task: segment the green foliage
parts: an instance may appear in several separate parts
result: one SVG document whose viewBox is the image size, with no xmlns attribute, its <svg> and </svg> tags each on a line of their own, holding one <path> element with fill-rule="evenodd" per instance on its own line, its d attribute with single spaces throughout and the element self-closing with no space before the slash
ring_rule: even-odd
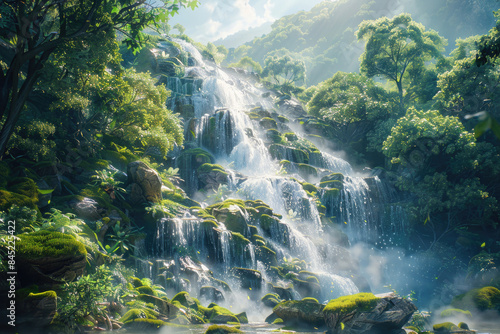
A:
<svg viewBox="0 0 500 334">
<path fill-rule="evenodd" d="M 25 206 L 20 207 L 16 205 L 13 205 L 5 211 L 0 211 L 0 221 L 6 222 L 11 221 L 15 221 L 16 225 L 15 234 L 30 232 L 33 232 L 39 224 L 38 220 L 37 222 L 38 215 L 37 211 Z"/>
<path fill-rule="evenodd" d="M 229 64 L 228 67 L 242 68 L 248 71 L 251 71 L 260 74 L 263 70 L 260 64 L 251 58 L 247 56 L 242 58 L 236 63 Z"/>
<path fill-rule="evenodd" d="M 125 189 L 119 186 L 124 182 L 115 179 L 116 174 L 119 172 L 117 169 L 113 169 L 109 168 L 94 172 L 97 173 L 93 177 L 95 181 L 94 185 L 98 186 L 107 193 L 109 194 L 111 199 L 114 200 L 117 194 L 121 199 L 124 199 L 122 193 L 125 193 Z"/>
<path fill-rule="evenodd" d="M 55 159 L 55 150 L 56 144 L 54 140 L 54 135 L 56 131 L 55 125 L 46 121 L 36 120 L 30 120 L 24 124 L 17 126 L 9 141 L 7 149 L 7 153 L 17 154 L 22 152 L 29 158 L 35 161 L 50 160 Z"/>
<path fill-rule="evenodd" d="M 76 214 L 68 213 L 63 214 L 60 210 L 53 208 L 47 214 L 47 218 L 42 219 L 42 224 L 41 229 L 47 231 L 55 231 L 72 235 L 77 236 L 82 230 L 82 226 L 86 224 L 81 220 L 76 218 Z"/>
<path fill-rule="evenodd" d="M 403 79 L 412 71 L 416 73 L 422 72 L 425 62 L 433 58 L 440 58 L 446 41 L 434 31 L 425 31 L 424 26 L 413 21 L 409 14 L 400 14 L 391 19 L 383 17 L 376 20 L 364 21 L 359 25 L 359 29 L 356 33 L 358 40 L 366 40 L 365 51 L 361 57 L 361 72 L 369 77 L 380 76 L 394 82 L 398 88 L 400 100 L 400 110 L 404 113 L 405 105 Z"/>
<path fill-rule="evenodd" d="M 452 302 L 451 305 L 458 308 L 465 309 L 470 309 L 474 310 L 477 309 L 481 311 L 490 310 L 488 309 L 500 310 L 500 290 L 496 288 L 491 286 L 487 286 L 479 289 L 474 289 L 464 294 L 455 297 Z"/>
<path fill-rule="evenodd" d="M 83 276 L 74 282 L 66 283 L 63 296 L 61 296 L 61 300 L 58 304 L 58 315 L 57 320 L 65 325 L 67 328 L 72 329 L 76 328 L 78 324 L 82 324 L 89 315 L 94 318 L 99 317 L 107 318 L 107 314 L 104 308 L 100 303 L 108 301 L 108 299 L 113 297 L 116 287 L 113 285 L 111 271 L 105 266 L 96 267 L 95 273 L 89 275 Z"/>
<path fill-rule="evenodd" d="M 305 65 L 302 61 L 294 60 L 289 56 L 279 57 L 269 56 L 265 61 L 264 69 L 262 72 L 262 76 L 271 78 L 275 84 L 279 86 L 282 92 L 289 95 L 293 91 L 293 87 L 305 82 L 305 72 L 306 70 Z"/>
</svg>

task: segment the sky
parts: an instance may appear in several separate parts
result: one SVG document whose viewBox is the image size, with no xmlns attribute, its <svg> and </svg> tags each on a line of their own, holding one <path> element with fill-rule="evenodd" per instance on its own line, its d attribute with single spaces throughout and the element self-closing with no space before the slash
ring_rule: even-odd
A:
<svg viewBox="0 0 500 334">
<path fill-rule="evenodd" d="M 200 5 L 193 11 L 186 9 L 181 10 L 178 15 L 171 19 L 169 23 L 172 26 L 179 23 L 186 28 L 186 34 L 195 40 L 204 43 L 226 37 L 239 31 L 260 26 L 265 23 L 272 22 L 286 15 L 292 14 L 302 10 L 309 10 L 315 5 L 324 0 L 212 0 L 200 0 Z"/>
</svg>

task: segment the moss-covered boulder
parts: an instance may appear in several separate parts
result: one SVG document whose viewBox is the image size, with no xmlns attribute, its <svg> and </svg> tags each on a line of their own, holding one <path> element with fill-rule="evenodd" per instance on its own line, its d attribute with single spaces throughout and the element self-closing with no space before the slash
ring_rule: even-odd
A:
<svg viewBox="0 0 500 334">
<path fill-rule="evenodd" d="M 266 306 L 272 308 L 273 308 L 280 303 L 280 298 L 278 294 L 274 293 L 268 293 L 261 298 L 261 302 Z"/>
<path fill-rule="evenodd" d="M 263 263 L 267 266 L 275 266 L 277 265 L 277 261 L 276 252 L 267 247 L 264 242 L 264 244 L 258 245 L 255 252 L 257 260 L 262 262 Z M 257 240 L 260 241 L 262 240 Z"/>
<path fill-rule="evenodd" d="M 178 307 L 174 305 L 165 298 L 161 298 L 150 294 L 140 294 L 136 299 L 146 303 L 155 305 L 159 313 L 169 318 L 173 318 L 177 315 L 179 311 Z"/>
<path fill-rule="evenodd" d="M 325 305 L 318 303 L 318 301 L 311 298 L 307 298 L 299 301 L 285 301 L 280 303 L 273 308 L 273 312 L 277 317 L 282 319 L 284 323 L 289 326 L 310 327 L 321 327 L 325 326 L 325 322 L 322 311 Z"/>
<path fill-rule="evenodd" d="M 273 118 L 267 117 L 263 117 L 259 122 L 262 128 L 267 129 L 273 129 L 277 128 L 277 123 Z"/>
<path fill-rule="evenodd" d="M 457 296 L 452 300 L 451 305 L 456 308 L 467 310 L 478 310 L 482 311 L 489 310 L 495 310 L 500 311 L 500 290 L 494 287 L 489 286 L 478 289 L 474 289 L 464 294 Z"/>
<path fill-rule="evenodd" d="M 183 151 L 177 159 L 177 166 L 179 170 L 180 177 L 185 181 L 187 187 L 190 187 L 191 185 L 196 183 L 197 175 L 194 175 L 193 171 L 195 171 L 201 166 L 206 163 L 214 164 L 215 160 L 214 156 L 206 150 L 199 148 L 192 148 Z M 191 189 L 187 188 L 186 191 L 189 195 L 193 193 L 199 189 Z"/>
<path fill-rule="evenodd" d="M 274 159 L 281 160 L 287 160 L 291 162 L 300 163 L 305 163 L 305 164 L 309 163 L 309 154 L 305 151 L 301 149 L 296 148 L 279 144 L 272 144 L 269 148 L 269 152 Z"/>
<path fill-rule="evenodd" d="M 224 301 L 225 299 L 223 292 L 216 288 L 211 286 L 204 286 L 200 288 L 200 289 L 199 295 L 200 299 L 202 298 L 211 302 L 215 302 L 216 303 Z"/>
<path fill-rule="evenodd" d="M 433 325 L 433 330 L 438 333 L 448 333 L 460 330 L 460 328 L 456 325 L 450 322 L 444 322 L 446 323 L 442 323 Z"/>
<path fill-rule="evenodd" d="M 129 199 L 130 199 L 131 203 L 159 202 L 162 198 L 162 194 L 161 190 L 162 186 L 162 181 L 158 173 L 153 169 L 141 161 L 137 161 L 130 163 L 127 167 L 127 174 L 131 187 Z"/>
<path fill-rule="evenodd" d="M 57 305 L 57 295 L 55 291 L 46 291 L 39 293 L 29 293 L 28 296 L 21 300 L 17 299 L 19 305 L 17 310 L 18 318 L 17 325 L 22 324 L 24 328 L 28 325 L 38 328 L 44 327 L 50 324 L 56 315 Z"/>
<path fill-rule="evenodd" d="M 26 206 L 32 209 L 37 209 L 36 202 L 32 198 L 13 192 L 8 191 L 6 190 L 0 189 L 0 211 L 4 211 L 9 209 L 13 205 L 20 207 Z"/>
<path fill-rule="evenodd" d="M 220 222 L 224 224 L 228 230 L 235 232 L 240 233 L 245 236 L 249 235 L 248 225 L 247 220 L 247 216 L 248 216 L 244 202 L 240 200 L 235 200 L 231 199 L 211 206 L 207 208 L 210 213 Z"/>
<path fill-rule="evenodd" d="M 209 310 L 205 311 L 205 315 L 211 323 L 220 324 L 235 323 L 239 323 L 239 320 L 234 313 L 223 307 L 217 305 L 211 304 L 210 304 L 208 309 Z"/>
<path fill-rule="evenodd" d="M 229 179 L 228 174 L 222 166 L 215 164 L 205 163 L 197 169 L 198 179 L 200 183 L 199 185 L 201 189 L 210 190 L 216 191 L 221 184 L 227 184 Z"/>
<path fill-rule="evenodd" d="M 355 328 L 357 333 L 390 333 L 393 331 L 399 330 L 406 324 L 417 309 L 415 305 L 408 300 L 398 297 L 392 293 L 376 296 L 370 293 L 361 293 L 342 297 L 330 301 L 323 310 L 323 314 L 328 328 L 328 333 L 337 334 L 348 332 Z"/>
<path fill-rule="evenodd" d="M 273 128 L 274 129 L 268 129 L 266 132 L 266 137 L 268 140 L 269 141 L 273 143 L 281 143 L 283 139 L 282 140 L 281 134 L 279 131 Z"/>
<path fill-rule="evenodd" d="M 260 290 L 262 287 L 263 280 L 262 275 L 258 270 L 249 269 L 245 268 L 240 268 L 236 267 L 232 269 L 234 277 L 238 279 L 240 283 L 241 288 L 245 289 Z"/>
<path fill-rule="evenodd" d="M 183 306 L 194 310 L 198 310 L 200 304 L 198 300 L 194 298 L 191 297 L 188 292 L 184 291 L 181 291 L 174 296 L 171 301 L 173 303 L 177 302 L 178 303 Z"/>
<path fill-rule="evenodd" d="M 221 325 L 211 325 L 205 332 L 205 334 L 222 334 L 239 333 L 243 333 L 242 331 L 234 327 L 227 326 Z"/>
<path fill-rule="evenodd" d="M 26 234 L 19 235 L 19 239 L 16 243 L 16 258 L 19 272 L 23 274 L 18 276 L 22 280 L 23 284 L 34 283 L 52 283 L 65 281 L 69 282 L 82 275 L 86 266 L 87 254 L 85 245 L 76 240 L 73 236 L 57 232 L 42 230 L 42 231 Z"/>
</svg>

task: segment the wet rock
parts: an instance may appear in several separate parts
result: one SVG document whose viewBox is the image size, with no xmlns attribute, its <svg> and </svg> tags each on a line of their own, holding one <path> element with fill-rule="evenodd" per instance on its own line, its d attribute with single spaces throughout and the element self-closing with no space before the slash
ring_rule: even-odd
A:
<svg viewBox="0 0 500 334">
<path fill-rule="evenodd" d="M 400 332 L 402 327 L 406 324 L 413 314 L 417 309 L 415 305 L 408 300 L 397 296 L 393 293 L 381 294 L 376 296 L 364 293 L 355 295 L 342 297 L 342 303 L 340 298 L 332 301 L 326 306 L 323 313 L 329 334 L 338 334 L 346 332 L 353 334 L 390 334 Z"/>
<path fill-rule="evenodd" d="M 318 301 L 312 298 L 306 298 L 299 301 L 287 301 L 279 303 L 276 307 L 273 308 L 273 312 L 277 317 L 282 319 L 285 324 L 289 326 L 300 326 L 321 327 L 325 326 L 325 320 L 322 312 L 325 305 L 318 303 Z"/>
<path fill-rule="evenodd" d="M 44 327 L 50 324 L 56 315 L 57 305 L 57 296 L 55 291 L 46 291 L 41 293 L 30 293 L 20 304 L 18 311 L 20 318 L 17 324 L 23 326 L 24 328 L 28 325 L 38 328 Z"/>
<path fill-rule="evenodd" d="M 133 203 L 158 202 L 162 197 L 161 192 L 162 182 L 160 177 L 156 171 L 149 167 L 143 161 L 136 161 L 131 163 L 127 167 L 127 173 L 129 181 L 131 185 L 130 200 Z"/>
<path fill-rule="evenodd" d="M 288 115 L 295 117 L 299 117 L 307 115 L 306 111 L 304 109 L 301 104 L 297 99 L 293 98 L 289 99 L 282 99 L 277 103 L 280 109 L 280 111 Z"/>
<path fill-rule="evenodd" d="M 214 287 L 209 286 L 205 286 L 200 288 L 200 292 L 199 294 L 200 298 L 203 298 L 211 302 L 217 302 L 215 303 L 221 302 L 225 300 L 225 298 L 222 292 L 218 289 Z"/>
<path fill-rule="evenodd" d="M 241 288 L 246 289 L 259 290 L 262 288 L 262 284 L 263 280 L 262 275 L 259 271 L 251 269 L 241 268 L 233 268 L 233 275 L 239 279 Z"/>
<path fill-rule="evenodd" d="M 104 214 L 106 210 L 104 208 L 100 207 L 98 203 L 94 200 L 86 197 L 81 200 L 73 201 L 69 203 L 70 207 L 74 210 L 77 216 L 83 219 L 92 221 L 96 221 L 102 218 L 102 214 Z"/>
</svg>

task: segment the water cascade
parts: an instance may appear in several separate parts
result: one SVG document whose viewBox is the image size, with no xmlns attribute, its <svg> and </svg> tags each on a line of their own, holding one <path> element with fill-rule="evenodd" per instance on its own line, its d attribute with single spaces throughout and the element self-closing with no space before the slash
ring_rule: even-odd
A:
<svg viewBox="0 0 500 334">
<path fill-rule="evenodd" d="M 319 151 L 299 133 L 293 135 L 285 120 L 287 115 L 276 109 L 269 92 L 257 86 L 252 76 L 221 68 L 213 62 L 205 60 L 197 49 L 184 40 L 173 40 L 191 56 L 183 78 L 167 78 L 166 85 L 172 92 L 169 102 L 172 107 L 190 105 L 190 112 L 180 111 L 186 125 L 186 147 L 175 160 L 176 166 L 180 168 L 187 194 L 195 196 L 199 191 L 205 192 L 205 196 L 216 190 L 216 185 L 227 184 L 230 194 L 220 199 L 232 198 L 235 204 L 214 207 L 202 202 L 203 208 L 218 221 L 208 216 L 167 218 L 158 220 L 152 256 L 162 259 L 173 258 L 176 262 L 190 254 L 195 254 L 194 268 L 204 266 L 212 268 L 214 279 L 224 279 L 233 287 L 238 285 L 230 275 L 234 268 L 258 270 L 264 280 L 269 281 L 276 291 L 285 288 L 284 276 L 276 278 L 276 270 L 284 270 L 290 261 L 275 270 L 279 260 L 297 258 L 306 262 L 307 266 L 301 264 L 292 279 L 297 291 L 290 292 L 293 298 L 298 298 L 310 293 L 323 300 L 354 293 L 367 287 L 360 285 L 359 273 L 355 267 L 343 265 L 338 252 L 348 253 L 348 242 L 333 244 L 332 240 L 344 240 L 341 233 L 346 233 L 351 243 L 358 241 L 370 242 L 379 240 L 383 233 L 405 232 L 405 212 L 388 189 L 378 177 L 365 178 L 357 175 L 349 163 L 331 154 Z M 218 181 L 205 190 L 199 177 L 208 168 L 211 177 Z M 332 232 L 339 237 L 333 239 Z"/>
</svg>

